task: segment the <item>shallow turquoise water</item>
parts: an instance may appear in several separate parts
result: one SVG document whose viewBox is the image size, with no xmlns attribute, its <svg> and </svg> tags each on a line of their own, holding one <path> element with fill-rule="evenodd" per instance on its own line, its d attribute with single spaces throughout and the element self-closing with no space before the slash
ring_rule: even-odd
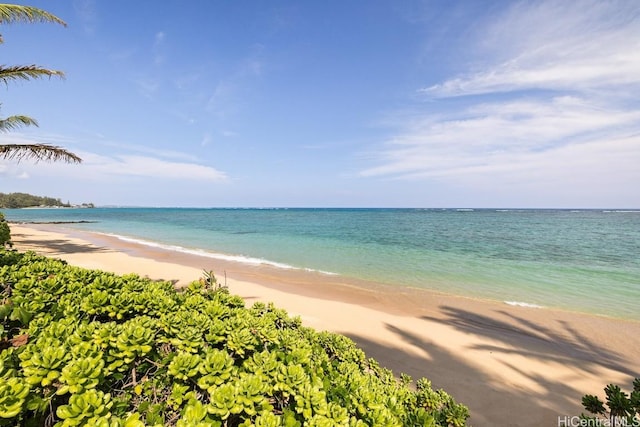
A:
<svg viewBox="0 0 640 427">
<path fill-rule="evenodd" d="M 78 209 L 3 210 L 9 221 L 97 221 L 92 223 L 70 225 L 75 228 L 102 232 L 159 245 L 172 246 L 174 250 L 205 252 L 211 256 L 224 256 L 248 263 L 270 263 L 280 268 L 295 268 L 315 270 L 399 286 L 419 287 L 524 305 L 551 307 L 636 319 L 640 319 L 637 308 L 640 301 L 640 211 L 499 210 L 361 209 L 192 209 L 170 208 L 98 208 Z"/>
</svg>

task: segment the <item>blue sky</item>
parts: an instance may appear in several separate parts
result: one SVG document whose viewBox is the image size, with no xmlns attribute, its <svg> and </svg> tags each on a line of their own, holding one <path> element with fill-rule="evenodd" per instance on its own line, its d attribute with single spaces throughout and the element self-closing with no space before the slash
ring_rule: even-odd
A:
<svg viewBox="0 0 640 427">
<path fill-rule="evenodd" d="M 0 45 L 4 65 L 35 64 L 64 71 L 67 78 L 13 83 L 0 89 L 1 115 L 28 114 L 41 125 L 0 135 L 0 143 L 39 142 L 62 146 L 84 158 L 82 165 L 0 161 L 0 192 L 22 192 L 102 205 L 259 207 L 276 206 L 341 207 L 640 207 L 640 3 L 636 1 L 315 1 L 218 1 L 82 0 L 53 2 L 35 1 L 23 3 L 42 8 L 67 21 L 68 28 L 49 23 L 2 25 L 4 44 Z"/>
</svg>

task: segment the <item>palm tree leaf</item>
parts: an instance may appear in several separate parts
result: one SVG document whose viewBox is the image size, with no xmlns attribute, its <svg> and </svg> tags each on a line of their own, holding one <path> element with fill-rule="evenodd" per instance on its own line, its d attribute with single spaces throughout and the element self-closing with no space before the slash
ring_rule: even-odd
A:
<svg viewBox="0 0 640 427">
<path fill-rule="evenodd" d="M 19 162 L 24 159 L 35 159 L 36 162 L 41 161 L 63 161 L 69 163 L 81 163 L 82 159 L 78 156 L 60 147 L 46 144 L 5 144 L 0 146 L 0 157 L 9 160 L 15 160 Z"/>
<path fill-rule="evenodd" d="M 79 163 L 83 160 L 76 155 L 60 147 L 44 144 L 0 144 L 0 159 L 5 159 L 21 161 L 23 159 L 33 159 L 37 162 L 42 160 L 47 161 L 63 161 L 71 163 Z M 43 22 L 50 22 L 60 24 L 66 27 L 66 23 L 54 15 L 41 9 L 29 6 L 0 3 L 0 24 L 8 24 L 22 22 L 30 23 Z M 36 65 L 18 66 L 8 66 L 0 65 L 0 82 L 8 83 L 17 80 L 27 80 L 53 76 L 64 78 L 64 73 L 60 71 L 47 69 Z M 19 127 L 33 125 L 37 126 L 37 121 L 27 116 L 14 115 L 4 119 L 0 119 L 0 131 L 9 131 Z M 0 35 L 0 44 L 3 41 Z"/>
<path fill-rule="evenodd" d="M 68 25 L 63 20 L 52 14 L 41 9 L 29 6 L 10 4 L 0 4 L 0 24 L 24 22 L 28 23 L 47 22 L 57 23 L 66 27 Z"/>
<path fill-rule="evenodd" d="M 19 80 L 26 80 L 44 77 L 50 77 L 54 76 L 64 78 L 64 73 L 61 71 L 45 69 L 36 65 L 28 65 L 26 66 L 0 66 L 0 80 L 6 84 L 10 81 Z"/>
<path fill-rule="evenodd" d="M 37 121 L 27 116 L 19 115 L 15 115 L 5 118 L 7 119 L 0 119 L 0 132 L 7 132 L 21 127 L 28 126 L 38 126 Z"/>
</svg>

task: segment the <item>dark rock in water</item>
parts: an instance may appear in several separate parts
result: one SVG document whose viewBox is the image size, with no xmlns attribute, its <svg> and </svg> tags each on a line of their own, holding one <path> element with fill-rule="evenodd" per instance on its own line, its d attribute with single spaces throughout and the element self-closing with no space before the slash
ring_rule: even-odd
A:
<svg viewBox="0 0 640 427">
<path fill-rule="evenodd" d="M 9 223 L 22 224 L 68 224 L 89 223 L 96 223 L 99 221 L 79 220 L 77 221 L 8 221 Z"/>
</svg>

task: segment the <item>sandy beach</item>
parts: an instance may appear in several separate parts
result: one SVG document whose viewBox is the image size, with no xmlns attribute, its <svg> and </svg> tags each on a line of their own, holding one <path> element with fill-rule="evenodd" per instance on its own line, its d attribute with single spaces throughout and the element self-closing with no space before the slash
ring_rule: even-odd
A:
<svg viewBox="0 0 640 427">
<path fill-rule="evenodd" d="M 373 283 L 360 283 L 318 273 L 253 266 L 174 252 L 130 243 L 108 236 L 66 229 L 63 225 L 10 225 L 15 248 L 22 251 L 29 250 L 68 261 L 72 265 L 121 273 L 135 273 L 155 279 L 172 280 L 179 287 L 201 277 L 203 270 L 213 270 L 219 282 L 227 285 L 231 292 L 244 298 L 249 306 L 255 301 L 273 302 L 294 316 L 299 316 L 305 325 L 346 335 L 355 341 L 372 357 L 397 374 L 406 373 L 415 379 L 425 377 L 431 380 L 434 387 L 444 389 L 469 408 L 472 416 L 468 423 L 477 426 L 557 426 L 559 422 L 584 412 L 579 401 L 584 393 L 601 394 L 604 385 L 614 382 L 628 389 L 634 377 L 640 376 L 640 322 L 627 321 L 560 311 L 516 306 L 420 290 L 391 288 Z"/>
</svg>

